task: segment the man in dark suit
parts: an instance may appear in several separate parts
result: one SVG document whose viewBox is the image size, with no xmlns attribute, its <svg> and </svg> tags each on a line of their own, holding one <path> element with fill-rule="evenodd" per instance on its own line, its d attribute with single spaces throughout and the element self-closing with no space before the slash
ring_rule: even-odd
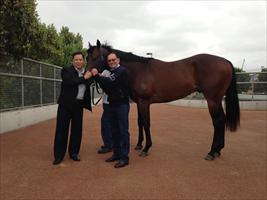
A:
<svg viewBox="0 0 267 200">
<path fill-rule="evenodd" d="M 60 163 L 63 159 L 66 153 L 69 131 L 69 126 L 71 123 L 71 131 L 68 148 L 68 152 L 71 159 L 75 161 L 80 161 L 79 153 L 81 142 L 82 137 L 83 115 L 83 107 L 91 111 L 91 95 L 90 90 L 91 78 L 92 74 L 88 71 L 85 71 L 84 64 L 84 57 L 82 52 L 74 52 L 72 55 L 72 66 L 62 69 L 61 77 L 62 75 L 61 92 L 58 101 L 57 121 L 56 128 L 54 143 L 54 158 L 53 164 L 56 165 Z"/>
</svg>

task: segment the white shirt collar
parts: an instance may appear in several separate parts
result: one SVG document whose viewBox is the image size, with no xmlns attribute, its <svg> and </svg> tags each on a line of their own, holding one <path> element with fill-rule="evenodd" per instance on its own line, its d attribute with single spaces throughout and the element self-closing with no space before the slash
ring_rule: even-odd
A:
<svg viewBox="0 0 267 200">
<path fill-rule="evenodd" d="M 110 70 L 112 71 L 118 68 L 119 66 L 120 68 L 120 64 L 119 64 L 114 68 Z"/>
<path fill-rule="evenodd" d="M 85 68 L 84 67 L 80 69 L 76 68 L 77 67 L 74 67 L 77 72 L 80 73 L 84 73 L 85 72 Z"/>
</svg>

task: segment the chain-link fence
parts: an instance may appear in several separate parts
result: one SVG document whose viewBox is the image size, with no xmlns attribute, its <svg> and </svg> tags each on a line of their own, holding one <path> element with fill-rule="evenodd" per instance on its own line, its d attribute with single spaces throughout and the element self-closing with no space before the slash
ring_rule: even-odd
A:
<svg viewBox="0 0 267 200">
<path fill-rule="evenodd" d="M 244 72 L 240 73 L 236 73 L 237 83 L 237 88 L 239 96 L 239 100 L 265 100 L 266 102 L 267 98 L 267 72 L 253 72 L 249 73 Z"/>
<path fill-rule="evenodd" d="M 61 67 L 40 62 L 31 59 L 25 58 L 19 60 L 15 60 L 14 58 L 4 55 L 0 55 L 1 59 L 0 60 L 0 110 L 1 112 L 14 109 L 37 106 L 41 106 L 51 104 L 55 104 L 57 100 L 60 90 L 61 79 L 60 75 L 61 71 Z"/>
</svg>

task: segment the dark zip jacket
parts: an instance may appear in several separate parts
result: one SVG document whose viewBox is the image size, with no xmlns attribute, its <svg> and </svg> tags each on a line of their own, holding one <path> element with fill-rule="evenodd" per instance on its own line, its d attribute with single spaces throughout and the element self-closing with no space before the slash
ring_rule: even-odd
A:
<svg viewBox="0 0 267 200">
<path fill-rule="evenodd" d="M 104 77 L 97 75 L 95 76 L 95 80 L 99 83 L 102 88 L 108 95 L 108 100 L 111 106 L 112 105 L 118 105 L 126 103 L 129 103 L 129 96 L 130 92 L 129 85 L 129 78 L 127 70 L 122 66 L 120 66 L 115 69 L 110 71 L 112 72 L 111 73 L 109 77 Z"/>
</svg>

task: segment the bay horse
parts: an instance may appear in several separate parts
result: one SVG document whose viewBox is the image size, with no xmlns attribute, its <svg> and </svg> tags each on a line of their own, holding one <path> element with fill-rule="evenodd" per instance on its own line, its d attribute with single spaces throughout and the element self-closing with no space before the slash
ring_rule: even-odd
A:
<svg viewBox="0 0 267 200">
<path fill-rule="evenodd" d="M 128 52 L 117 50 L 106 44 L 102 44 L 98 39 L 95 47 L 89 43 L 89 48 L 87 51 L 87 69 L 96 68 L 101 71 L 107 64 L 106 58 L 109 53 L 114 52 L 120 59 L 120 64 L 125 67 L 128 71 L 130 79 L 131 97 L 133 101 L 137 103 L 139 133 L 138 142 L 135 148 L 137 150 L 142 150 L 140 156 L 146 156 L 152 144 L 150 130 L 150 104 L 168 102 L 183 98 L 196 91 L 203 93 L 208 105 L 209 113 L 211 117 L 214 129 L 213 141 L 209 152 L 205 158 L 207 160 L 211 160 L 221 155 L 221 150 L 224 146 L 225 140 L 225 129 L 235 132 L 240 124 L 240 113 L 239 102 L 237 93 L 236 80 L 234 69 L 232 63 L 224 58 L 218 56 L 206 54 L 200 54 L 180 60 L 171 62 L 167 62 L 152 58 L 141 57 Z M 146 141 L 144 149 L 142 143 L 144 139 L 143 134 L 143 130 L 145 131 Z M 225 101 L 225 114 L 222 104 L 223 97 Z"/>
</svg>

